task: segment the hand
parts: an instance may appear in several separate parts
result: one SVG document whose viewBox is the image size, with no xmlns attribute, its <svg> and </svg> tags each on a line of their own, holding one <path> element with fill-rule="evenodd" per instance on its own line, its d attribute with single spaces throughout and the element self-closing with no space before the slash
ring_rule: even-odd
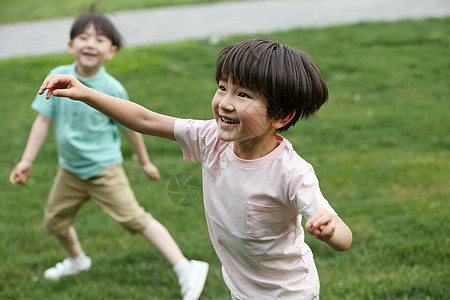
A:
<svg viewBox="0 0 450 300">
<path fill-rule="evenodd" d="M 38 92 L 41 96 L 47 89 L 46 99 L 48 99 L 52 96 L 63 97 L 67 97 L 72 99 L 77 100 L 83 99 L 84 95 L 83 92 L 83 88 L 87 88 L 72 75 L 66 75 L 54 74 L 47 77 L 42 84 Z"/>
<path fill-rule="evenodd" d="M 152 180 L 156 181 L 160 179 L 160 174 L 158 169 L 153 163 L 149 162 L 141 166 L 144 172 L 149 178 L 151 180 Z"/>
<path fill-rule="evenodd" d="M 30 162 L 23 160 L 16 164 L 9 177 L 9 179 L 10 183 L 15 184 L 21 184 L 25 185 L 31 171 L 32 165 Z"/>
<path fill-rule="evenodd" d="M 334 216 L 327 210 L 322 208 L 318 210 L 308 222 L 306 222 L 305 226 L 308 232 L 313 235 L 318 239 L 322 241 L 328 241 L 334 236 L 336 228 L 336 222 Z"/>
</svg>

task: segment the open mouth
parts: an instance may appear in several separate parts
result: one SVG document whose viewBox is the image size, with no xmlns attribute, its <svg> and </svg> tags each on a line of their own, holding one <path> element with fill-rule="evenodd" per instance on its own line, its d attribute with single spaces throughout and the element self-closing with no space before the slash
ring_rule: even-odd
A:
<svg viewBox="0 0 450 300">
<path fill-rule="evenodd" d="M 236 124 L 239 122 L 237 121 L 223 117 L 224 116 L 220 116 L 222 122 L 228 124 Z"/>
<path fill-rule="evenodd" d="M 81 53 L 85 56 L 91 57 L 95 57 L 98 55 L 94 54 L 96 53 L 86 52 Z"/>
</svg>

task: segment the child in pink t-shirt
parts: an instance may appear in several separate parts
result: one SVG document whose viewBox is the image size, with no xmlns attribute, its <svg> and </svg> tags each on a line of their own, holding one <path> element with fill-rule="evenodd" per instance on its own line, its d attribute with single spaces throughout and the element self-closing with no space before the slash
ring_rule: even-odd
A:
<svg viewBox="0 0 450 300">
<path fill-rule="evenodd" d="M 48 88 L 47 97 L 60 96 L 82 101 L 99 110 L 118 122 L 136 131 L 178 141 L 182 148 L 185 160 L 194 160 L 202 163 L 203 189 L 206 217 L 212 243 L 221 262 L 224 279 L 234 299 L 318 299 L 319 281 L 311 250 L 304 241 L 304 232 L 300 222 L 303 215 L 307 220 L 305 227 L 307 231 L 336 251 L 346 251 L 352 242 L 352 232 L 323 197 L 313 168 L 294 151 L 291 144 L 277 133 L 287 130 L 299 120 L 312 116 L 328 99 L 327 87 L 320 72 L 305 54 L 289 47 L 266 39 L 258 38 L 237 43 L 226 48 L 220 54 L 216 70 L 217 91 L 212 100 L 214 119 L 207 121 L 177 119 L 150 111 L 132 102 L 120 100 L 85 87 L 72 76 L 52 75 L 45 80 L 39 92 L 41 95 Z"/>
</svg>

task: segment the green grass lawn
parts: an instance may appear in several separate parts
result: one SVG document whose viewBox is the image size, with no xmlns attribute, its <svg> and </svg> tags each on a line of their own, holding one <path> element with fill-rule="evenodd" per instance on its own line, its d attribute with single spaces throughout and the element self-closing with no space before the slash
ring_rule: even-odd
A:
<svg viewBox="0 0 450 300">
<path fill-rule="evenodd" d="M 147 8 L 166 6 L 178 5 L 197 4 L 215 2 L 234 1 L 232 0 L 134 0 L 130 1 L 116 0 L 72 0 L 68 1 L 52 0 L 39 1 L 38 3 L 32 0 L 17 0 L 13 1 L 7 0 L 0 0 L 0 23 L 8 23 L 43 19 L 48 18 L 64 17 L 77 15 L 95 8 L 95 11 L 104 13 L 125 10 Z"/>
<path fill-rule="evenodd" d="M 322 70 L 330 89 L 330 100 L 314 119 L 300 123 L 285 134 L 300 154 L 315 167 L 324 194 L 353 231 L 354 239 L 351 249 L 343 253 L 334 252 L 308 235 L 307 240 L 313 250 L 321 279 L 321 299 L 446 299 L 450 293 L 448 260 L 449 254 L 449 150 L 450 146 L 449 101 L 449 54 L 450 18 L 419 21 L 406 21 L 391 23 L 367 23 L 318 29 L 303 29 L 271 34 L 272 38 L 307 51 Z M 74 59 L 69 54 L 40 57 L 0 60 L 1 111 L 2 115 L 0 170 L 0 299 L 178 299 L 179 295 L 176 279 L 167 262 L 141 236 L 128 234 L 91 202 L 83 207 L 75 224 L 85 250 L 93 258 L 93 269 L 89 272 L 57 282 L 48 282 L 41 277 L 44 270 L 65 256 L 53 237 L 45 234 L 42 223 L 42 213 L 57 166 L 54 138 L 50 135 L 39 155 L 27 186 L 11 186 L 8 181 L 10 170 L 20 158 L 35 114 L 29 106 L 48 70 L 58 65 L 71 63 Z M 123 83 L 134 101 L 159 112 L 181 117 L 211 118 L 210 102 L 215 91 L 214 68 L 216 57 L 223 45 L 210 45 L 205 40 L 154 46 L 123 49 L 106 68 Z M 125 167 L 136 195 L 141 204 L 167 227 L 188 257 L 210 261 L 211 268 L 202 299 L 229 299 L 229 294 L 220 274 L 220 265 L 210 244 L 201 203 L 185 208 L 177 207 L 168 199 L 167 183 L 175 174 L 190 173 L 200 178 L 200 167 L 194 163 L 183 162 L 181 151 L 176 143 L 152 137 L 145 137 L 152 159 L 160 169 L 162 177 L 159 182 L 149 182 L 140 170 L 129 146 L 124 142 Z"/>
</svg>

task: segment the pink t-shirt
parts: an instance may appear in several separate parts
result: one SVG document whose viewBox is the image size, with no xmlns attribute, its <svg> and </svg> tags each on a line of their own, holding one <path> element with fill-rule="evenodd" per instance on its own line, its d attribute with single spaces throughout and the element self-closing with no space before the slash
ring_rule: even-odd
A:
<svg viewBox="0 0 450 300">
<path fill-rule="evenodd" d="M 251 160 L 242 160 L 234 154 L 232 142 L 225 142 L 217 138 L 217 125 L 215 120 L 206 121 L 177 119 L 174 131 L 176 139 L 182 148 L 185 160 L 202 162 L 203 192 L 207 224 L 213 246 L 222 264 L 223 277 L 230 291 L 241 300 L 286 299 L 311 299 L 318 291 L 319 279 L 310 248 L 304 241 L 304 232 L 301 222 L 302 215 L 308 220 L 320 208 L 325 208 L 334 214 L 336 213 L 321 193 L 318 180 L 311 165 L 301 158 L 293 149 L 289 141 L 277 135 L 279 146 L 262 158 Z"/>
</svg>

